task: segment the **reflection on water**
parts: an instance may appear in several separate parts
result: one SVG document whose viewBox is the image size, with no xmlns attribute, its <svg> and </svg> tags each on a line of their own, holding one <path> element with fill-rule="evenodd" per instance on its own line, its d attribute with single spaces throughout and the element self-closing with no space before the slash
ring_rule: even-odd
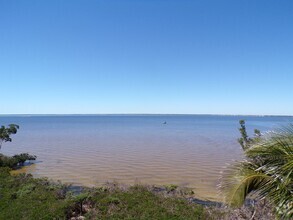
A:
<svg viewBox="0 0 293 220">
<path fill-rule="evenodd" d="M 192 187 L 197 197 L 204 199 L 218 200 L 216 186 L 223 166 L 235 159 L 241 158 L 242 152 L 237 143 L 239 119 L 246 119 L 250 133 L 254 127 L 263 131 L 293 121 L 291 117 L 249 117 L 227 116 L 161 116 L 66 116 L 0 117 L 0 124 L 18 123 L 21 128 L 18 134 L 13 137 L 13 142 L 4 144 L 2 153 L 11 155 L 16 153 L 25 152 L 37 155 L 39 163 L 23 168 L 28 172 L 38 177 L 46 176 L 55 180 L 60 180 L 67 183 L 80 184 L 88 186 L 101 185 L 108 181 L 116 181 L 128 184 L 140 183 L 157 184 L 175 184 Z"/>
</svg>

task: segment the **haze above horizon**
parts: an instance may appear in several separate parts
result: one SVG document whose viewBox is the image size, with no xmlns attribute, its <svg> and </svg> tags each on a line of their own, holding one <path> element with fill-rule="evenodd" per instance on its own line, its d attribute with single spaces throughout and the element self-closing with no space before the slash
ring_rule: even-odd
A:
<svg viewBox="0 0 293 220">
<path fill-rule="evenodd" d="M 236 1 L 231 0 L 183 1 L 146 0 L 136 1 L 129 0 L 121 1 L 84 1 L 78 0 L 64 1 L 54 0 L 48 1 L 26 0 L 4 1 L 0 1 L 0 70 L 1 88 L 3 93 L 0 114 L 61 114 L 183 114 L 242 115 L 293 115 L 292 89 L 293 77 L 293 2 L 288 0 L 282 1 L 265 0 L 253 1 L 240 0 Z"/>
</svg>

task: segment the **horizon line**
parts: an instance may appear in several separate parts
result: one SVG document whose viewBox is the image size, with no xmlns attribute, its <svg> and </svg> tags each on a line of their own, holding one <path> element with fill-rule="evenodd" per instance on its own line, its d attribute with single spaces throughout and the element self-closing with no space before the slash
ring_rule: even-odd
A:
<svg viewBox="0 0 293 220">
<path fill-rule="evenodd" d="M 84 113 L 64 114 L 60 113 L 50 114 L 29 114 L 25 113 L 25 114 L 18 113 L 16 114 L 0 114 L 0 116 L 165 116 L 163 115 L 170 116 L 183 116 L 187 115 L 192 116 L 245 116 L 266 117 L 293 117 L 293 115 L 288 115 L 268 114 L 222 114 L 194 113 Z"/>
</svg>

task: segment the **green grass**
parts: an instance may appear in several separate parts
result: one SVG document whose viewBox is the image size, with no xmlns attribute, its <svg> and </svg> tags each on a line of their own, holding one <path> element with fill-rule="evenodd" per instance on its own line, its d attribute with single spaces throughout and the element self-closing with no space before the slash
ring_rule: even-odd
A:
<svg viewBox="0 0 293 220">
<path fill-rule="evenodd" d="M 58 194 L 60 187 L 52 187 L 49 182 L 44 179 L 35 179 L 28 175 L 23 175 L 11 176 L 8 171 L 4 168 L 0 168 L 0 219 L 6 219 L 4 220 L 13 219 L 52 219 L 56 218 L 65 219 L 66 208 L 68 205 L 68 201 L 60 198 Z"/>
<path fill-rule="evenodd" d="M 94 217 L 97 219 L 164 219 L 204 219 L 203 217 L 204 211 L 202 206 L 189 204 L 185 199 L 173 197 L 165 197 L 157 195 L 151 192 L 143 186 L 134 186 L 125 191 L 118 189 L 113 191 L 103 190 L 93 193 L 94 211 L 87 213 L 88 216 Z"/>
<path fill-rule="evenodd" d="M 77 196 L 73 196 L 64 185 L 51 182 L 45 179 L 40 179 L 34 178 L 30 175 L 23 174 L 14 176 L 9 174 L 9 169 L 5 168 L 0 168 L 0 219 L 26 219 L 30 220 L 39 219 L 67 219 L 73 216 L 83 215 L 88 219 L 206 219 L 204 209 L 202 206 L 188 203 L 185 199 L 172 196 L 168 197 L 156 194 L 152 192 L 143 186 L 134 186 L 124 190 L 117 188 L 109 188 L 105 187 L 86 190 Z"/>
<path fill-rule="evenodd" d="M 81 194 L 75 195 L 70 191 L 68 187 L 59 183 L 49 181 L 43 178 L 34 178 L 30 175 L 23 174 L 19 175 L 10 175 L 9 168 L 0 168 L 0 220 L 11 220 L 16 220 L 67 219 L 74 217 L 78 217 L 81 215 L 91 220 L 100 219 L 118 219 L 154 219 L 167 220 L 212 219 L 216 220 L 219 219 L 234 219 L 245 216 L 245 219 L 249 219 L 254 211 L 253 207 L 243 208 L 237 211 L 224 208 L 209 207 L 209 208 L 194 204 L 190 204 L 187 200 L 180 196 L 182 193 L 175 194 L 179 189 L 174 186 L 166 187 L 165 191 L 161 193 L 156 193 L 152 192 L 152 188 L 139 185 L 132 186 L 126 189 L 121 189 L 117 185 L 90 189 L 84 189 Z M 261 204 L 256 207 L 258 216 L 262 216 L 267 219 L 276 219 L 270 216 L 269 209 L 265 208 Z M 172 188 L 171 192 L 167 191 Z"/>
</svg>

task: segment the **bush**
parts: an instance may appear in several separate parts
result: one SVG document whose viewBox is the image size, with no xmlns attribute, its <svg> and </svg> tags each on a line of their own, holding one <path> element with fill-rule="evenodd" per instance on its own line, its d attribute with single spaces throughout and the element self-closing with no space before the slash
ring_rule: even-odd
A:
<svg viewBox="0 0 293 220">
<path fill-rule="evenodd" d="M 2 167 L 17 168 L 19 166 L 23 166 L 26 161 L 36 160 L 36 156 L 28 154 L 29 153 L 21 153 L 23 154 L 18 154 L 11 157 L 0 154 L 0 167 Z"/>
<path fill-rule="evenodd" d="M 61 199 L 57 196 L 58 192 L 58 187 L 53 188 L 55 189 L 50 188 L 51 184 L 44 179 L 36 179 L 32 177 L 32 175 L 25 174 L 17 175 L 10 175 L 9 171 L 12 169 L 0 167 L 0 205 L 1 209 L 0 214 L 0 219 L 25 219 L 29 220 L 38 219 L 65 219 L 65 211 L 69 201 Z"/>
</svg>

